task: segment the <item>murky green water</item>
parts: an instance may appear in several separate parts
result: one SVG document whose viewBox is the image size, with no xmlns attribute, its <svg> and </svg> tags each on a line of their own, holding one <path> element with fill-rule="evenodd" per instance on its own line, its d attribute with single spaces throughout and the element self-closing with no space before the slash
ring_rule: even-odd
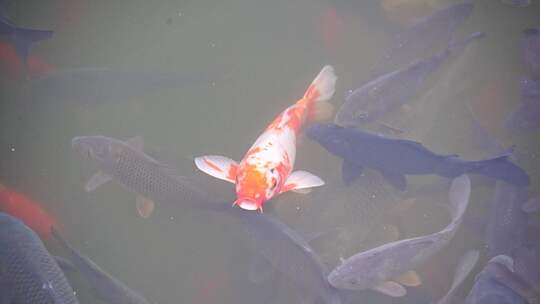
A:
<svg viewBox="0 0 540 304">
<path fill-rule="evenodd" d="M 199 83 L 151 91 L 131 97 L 84 104 L 76 100 L 39 101 L 22 99 L 26 89 L 24 82 L 11 80 L 6 71 L 2 73 L 0 120 L 0 181 L 41 200 L 65 227 L 65 235 L 78 248 L 109 272 L 156 303 L 297 303 L 300 296 L 280 281 L 254 289 L 247 281 L 251 253 L 244 235 L 235 233 L 228 222 L 218 216 L 204 217 L 184 213 L 182 208 L 161 210 L 159 204 L 152 218 L 142 220 L 135 211 L 135 196 L 115 184 L 108 184 L 91 193 L 84 193 L 83 184 L 97 168 L 71 150 L 70 141 L 74 136 L 98 134 L 118 138 L 143 135 L 148 151 L 172 163 L 186 176 L 195 172 L 192 159 L 196 155 L 221 154 L 238 160 L 275 115 L 302 95 L 308 84 L 324 64 L 334 64 L 339 79 L 334 100 L 340 104 L 344 92 L 368 79 L 368 71 L 378 59 L 390 37 L 384 30 L 384 16 L 368 18 L 362 8 L 339 10 L 348 0 L 249 1 L 245 0 L 209 1 L 66 1 L 6 1 L 6 11 L 19 25 L 55 29 L 54 39 L 36 45 L 31 53 L 60 69 L 87 67 L 178 72 L 188 75 L 203 75 L 206 80 Z M 458 31 L 461 37 L 476 31 L 485 31 L 488 36 L 470 48 L 431 82 L 431 90 L 412 104 L 412 110 L 391 118 L 389 123 L 403 129 L 407 138 L 418 140 L 439 153 L 457 153 L 467 159 L 486 157 L 494 153 L 471 146 L 470 116 L 466 105 L 481 97 L 489 84 L 495 83 L 501 105 L 480 109 L 496 116 L 509 111 L 517 104 L 517 78 L 524 73 L 519 52 L 520 30 L 538 25 L 539 3 L 522 9 L 505 6 L 494 0 L 477 1 L 474 12 Z M 400 226 L 401 238 L 434 232 L 447 224 L 448 214 L 435 200 L 445 203 L 446 193 L 423 199 L 397 217 L 380 211 L 399 204 L 405 195 L 386 188 L 382 179 L 375 185 L 383 198 L 376 202 L 339 185 L 340 161 L 306 138 L 300 138 L 296 168 L 309 170 L 330 182 L 328 188 L 320 188 L 307 195 L 286 194 L 266 205 L 265 212 L 276 214 L 298 231 L 315 233 L 338 227 L 347 232 L 316 247 L 330 267 L 349 254 L 389 241 L 393 237 L 385 232 L 388 224 Z M 421 292 L 437 297 L 447 288 L 452 276 L 449 272 L 465 249 L 482 247 L 483 232 L 459 234 L 447 250 L 425 267 L 432 277 Z M 532 155 L 540 151 L 535 133 L 509 133 L 500 127 L 489 130 L 507 146 L 514 144 L 529 155 L 521 163 L 532 177 L 531 195 L 538 194 L 540 169 Z M 322 16 L 335 5 L 342 25 L 331 48 L 325 47 L 321 33 Z M 470 209 L 483 216 L 488 206 L 482 203 L 492 195 L 489 188 L 477 187 Z M 70 4 L 80 7 L 80 15 L 71 23 L 61 24 L 59 9 Z M 70 274 L 81 303 L 95 303 L 89 291 L 78 277 Z M 232 201 L 233 189 L 227 184 L 201 177 Z M 389 299 L 358 295 L 358 302 L 388 303 Z M 412 184 L 443 180 L 437 177 L 410 178 Z M 53 242 L 49 243 L 51 250 L 58 252 Z"/>
</svg>

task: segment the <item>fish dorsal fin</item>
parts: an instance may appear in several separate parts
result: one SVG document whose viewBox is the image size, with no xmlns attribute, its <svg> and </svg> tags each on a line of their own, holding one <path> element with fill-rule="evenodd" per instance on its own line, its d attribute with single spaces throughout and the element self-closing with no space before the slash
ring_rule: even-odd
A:
<svg viewBox="0 0 540 304">
<path fill-rule="evenodd" d="M 386 295 L 394 297 L 402 297 L 406 295 L 407 293 L 406 289 L 403 286 L 398 283 L 391 281 L 385 281 L 374 287 L 372 287 L 372 289 Z"/>
<path fill-rule="evenodd" d="M 422 282 L 419 275 L 414 271 L 407 271 L 395 279 L 396 281 L 397 282 L 405 286 L 412 287 L 414 287 L 422 285 Z"/>
<path fill-rule="evenodd" d="M 137 196 L 136 199 L 136 207 L 139 215 L 143 218 L 148 218 L 153 212 L 155 208 L 155 203 L 151 200 L 141 196 Z"/>
<path fill-rule="evenodd" d="M 287 179 L 281 190 L 281 193 L 289 191 L 293 191 L 301 193 L 310 188 L 316 187 L 324 185 L 324 181 L 317 176 L 309 172 L 301 170 L 299 170 L 291 173 Z"/>
<path fill-rule="evenodd" d="M 197 168 L 205 173 L 209 175 L 232 183 L 236 183 L 236 178 L 238 163 L 231 159 L 223 156 L 213 155 L 208 155 L 206 156 L 196 157 L 194 161 Z"/>
<path fill-rule="evenodd" d="M 126 144 L 135 150 L 140 152 L 144 152 L 144 140 L 142 136 L 136 136 L 131 138 L 130 138 L 125 141 Z"/>
<path fill-rule="evenodd" d="M 106 174 L 101 171 L 98 171 L 88 180 L 84 187 L 84 188 L 86 192 L 90 192 L 94 190 L 98 187 L 111 180 L 112 178 L 110 175 Z"/>
</svg>

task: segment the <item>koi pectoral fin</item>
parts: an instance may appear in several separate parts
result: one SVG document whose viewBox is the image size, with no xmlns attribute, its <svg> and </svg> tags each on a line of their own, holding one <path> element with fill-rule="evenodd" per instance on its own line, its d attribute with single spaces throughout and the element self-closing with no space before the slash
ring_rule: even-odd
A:
<svg viewBox="0 0 540 304">
<path fill-rule="evenodd" d="M 300 171 L 295 171 L 290 174 L 282 188 L 281 193 L 289 191 L 293 191 L 301 193 L 305 193 L 310 188 L 321 186 L 325 184 L 325 183 L 322 179 L 315 175 L 306 171 L 298 170 Z"/>
<path fill-rule="evenodd" d="M 202 171 L 211 176 L 233 183 L 235 183 L 236 177 L 236 173 L 238 166 L 237 162 L 229 158 L 222 156 L 212 155 L 207 156 L 195 157 L 195 164 L 198 169 Z"/>
</svg>

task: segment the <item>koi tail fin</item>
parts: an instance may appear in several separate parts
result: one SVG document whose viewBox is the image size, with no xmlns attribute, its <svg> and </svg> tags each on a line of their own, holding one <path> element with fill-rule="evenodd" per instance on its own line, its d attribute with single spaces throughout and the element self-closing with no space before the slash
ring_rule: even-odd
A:
<svg viewBox="0 0 540 304">
<path fill-rule="evenodd" d="M 335 91 L 335 84 L 337 79 L 333 67 L 329 65 L 325 65 L 313 81 L 302 98 L 307 101 L 309 109 L 308 119 L 313 120 L 325 120 L 330 118 L 333 113 L 333 105 L 328 102 L 332 97 Z"/>
</svg>

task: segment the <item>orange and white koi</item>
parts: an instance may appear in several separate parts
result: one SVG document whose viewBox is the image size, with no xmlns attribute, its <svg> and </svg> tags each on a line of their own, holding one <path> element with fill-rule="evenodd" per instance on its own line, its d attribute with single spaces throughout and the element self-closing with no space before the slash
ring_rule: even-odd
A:
<svg viewBox="0 0 540 304">
<path fill-rule="evenodd" d="M 307 120 L 321 120 L 329 118 L 332 112 L 332 107 L 328 100 L 333 96 L 335 89 L 336 77 L 332 66 L 326 65 L 313 81 L 301 99 L 278 115 L 258 138 L 239 163 L 229 158 L 215 155 L 203 156 L 195 158 L 195 163 L 198 169 L 212 176 L 235 184 L 237 198 L 233 204 L 245 210 L 262 210 L 262 204 L 279 194 L 288 191 L 307 192 L 310 188 L 324 185 L 324 180 L 306 171 L 292 171 L 296 155 L 296 140 L 303 126 Z"/>
</svg>

